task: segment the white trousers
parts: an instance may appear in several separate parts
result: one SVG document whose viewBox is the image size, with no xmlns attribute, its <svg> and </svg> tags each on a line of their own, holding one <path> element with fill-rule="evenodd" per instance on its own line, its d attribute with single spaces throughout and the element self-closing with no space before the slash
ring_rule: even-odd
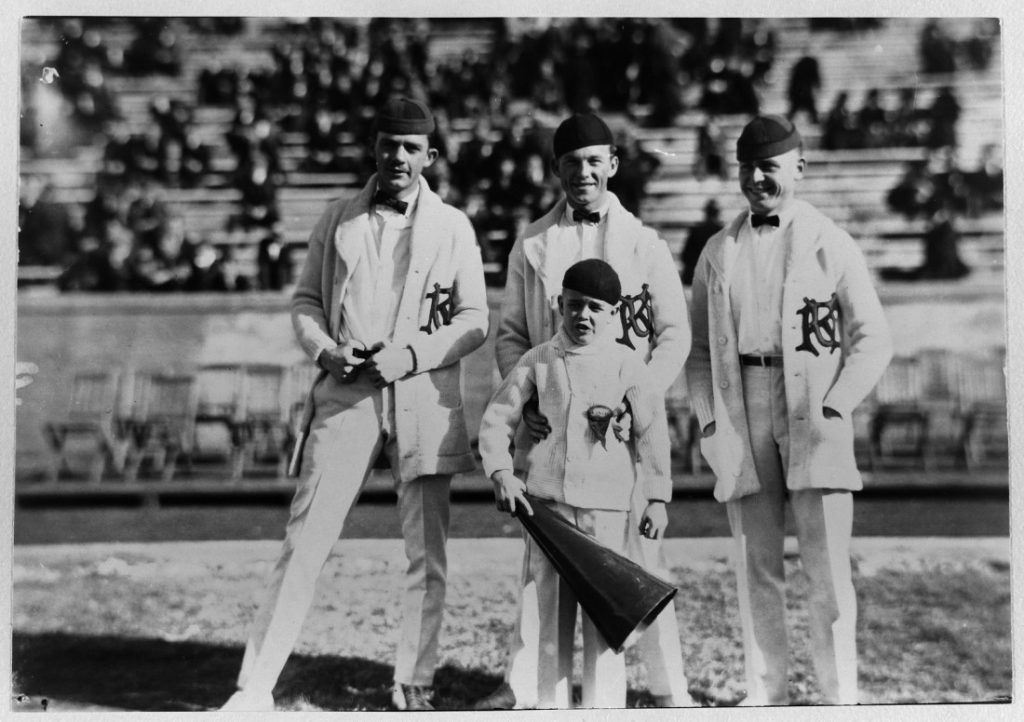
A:
<svg viewBox="0 0 1024 722">
<path fill-rule="evenodd" d="M 298 637 L 315 592 L 316 581 L 352 507 L 382 450 L 388 455 L 393 471 L 399 467 L 393 433 L 394 407 L 390 389 L 377 390 L 362 380 L 342 387 L 329 376 L 318 385 L 315 395 L 317 410 L 304 451 L 303 474 L 293 499 L 282 550 L 271 576 L 266 595 L 251 627 L 237 687 L 259 694 L 271 692 Z M 432 685 L 438 654 L 438 640 L 446 588 L 446 545 L 449 523 L 449 475 L 424 476 L 407 483 L 397 482 L 398 508 L 407 558 L 406 585 L 402 600 L 402 620 L 395 666 L 395 683 Z"/>
<path fill-rule="evenodd" d="M 683 705 L 689 700 L 688 683 L 685 674 L 678 625 L 673 601 L 667 605 L 639 639 L 637 645 L 640 656 L 647 670 L 649 692 L 654 695 L 670 695 L 677 705 Z M 518 614 L 513 628 L 505 677 L 520 706 L 531 707 L 537 705 L 538 671 L 536 664 L 540 634 L 536 590 L 525 583 L 527 571 L 525 563 L 522 570 Z M 638 485 L 631 498 L 631 506 L 626 523 L 625 556 L 666 581 L 673 582 L 662 548 L 662 539 L 653 540 L 642 537 L 639 532 L 640 520 L 648 504 Z M 529 544 L 528 534 L 523 536 Z"/>
<path fill-rule="evenodd" d="M 547 709 L 571 709 L 573 658 L 578 600 L 569 587 L 561 578 L 542 550 L 531 538 L 527 542 L 524 556 L 525 588 L 531 590 L 538 603 L 538 634 L 543 643 L 538 644 L 537 707 Z M 626 682 L 624 654 L 618 654 L 609 647 L 588 615 L 583 611 L 581 619 L 583 650 L 582 707 L 587 708 L 623 708 L 626 701 Z M 604 545 L 621 554 L 624 550 L 626 512 L 579 508 L 556 502 L 536 502 L 546 504 L 561 516 Z"/>
<path fill-rule="evenodd" d="M 788 644 L 785 620 L 785 581 L 783 557 L 789 437 L 783 371 L 778 367 L 743 366 L 743 381 L 747 418 L 761 492 L 726 503 L 734 545 L 734 556 L 745 657 L 747 695 L 752 704 L 779 705 L 788 703 L 787 679 Z M 809 579 L 809 626 L 813 665 L 825 704 L 857 704 L 856 601 L 851 572 L 852 494 L 848 491 L 816 489 L 788 493 L 803 569 Z"/>
</svg>

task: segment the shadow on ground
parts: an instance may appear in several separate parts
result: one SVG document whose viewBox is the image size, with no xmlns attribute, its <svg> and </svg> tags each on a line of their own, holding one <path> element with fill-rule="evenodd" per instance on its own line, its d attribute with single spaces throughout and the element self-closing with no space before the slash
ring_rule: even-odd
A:
<svg viewBox="0 0 1024 722">
<path fill-rule="evenodd" d="M 37 702 L 53 698 L 71 706 L 142 711 L 198 711 L 218 708 L 231 694 L 242 657 L 243 648 L 190 641 L 173 642 L 156 639 L 92 636 L 58 633 L 27 634 L 16 632 L 13 636 L 14 693 Z M 274 691 L 277 709 L 336 710 L 389 710 L 393 666 L 362 658 L 292 654 Z M 446 665 L 436 671 L 434 705 L 439 709 L 470 709 L 475 701 L 490 693 L 501 681 L 501 677 L 491 672 Z M 628 691 L 626 707 L 648 707 L 653 703 L 647 691 Z M 575 694 L 578 699 L 580 691 L 577 684 Z"/>
</svg>

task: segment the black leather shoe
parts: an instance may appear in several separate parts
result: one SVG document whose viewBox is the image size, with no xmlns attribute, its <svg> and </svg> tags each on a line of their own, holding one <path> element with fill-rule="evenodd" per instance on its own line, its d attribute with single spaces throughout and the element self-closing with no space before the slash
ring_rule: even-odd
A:
<svg viewBox="0 0 1024 722">
<path fill-rule="evenodd" d="M 499 710 L 511 710 L 516 708 L 516 698 L 514 693 L 510 686 L 506 683 L 502 683 L 499 687 L 486 697 L 476 702 L 472 709 L 478 711 Z"/>
</svg>

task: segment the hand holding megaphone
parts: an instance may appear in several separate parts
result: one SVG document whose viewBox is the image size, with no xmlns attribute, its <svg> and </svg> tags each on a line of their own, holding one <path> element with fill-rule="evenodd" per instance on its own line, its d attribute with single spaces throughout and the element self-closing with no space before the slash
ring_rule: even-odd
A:
<svg viewBox="0 0 1024 722">
<path fill-rule="evenodd" d="M 509 469 L 495 471 L 491 478 L 494 488 L 496 506 L 498 510 L 515 515 L 518 509 L 525 510 L 527 515 L 532 516 L 533 510 L 525 495 L 526 491 L 526 484 Z"/>
</svg>

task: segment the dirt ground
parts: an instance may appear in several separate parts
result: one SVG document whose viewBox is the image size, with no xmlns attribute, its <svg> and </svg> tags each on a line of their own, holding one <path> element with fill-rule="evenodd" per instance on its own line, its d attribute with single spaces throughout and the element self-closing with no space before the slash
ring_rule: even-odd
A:
<svg viewBox="0 0 1024 722">
<path fill-rule="evenodd" d="M 78 711 L 101 710 L 196 711 L 218 707 L 232 691 L 249 622 L 279 546 L 272 541 L 17 546 L 13 554 L 13 629 L 14 710 Z M 1002 702 L 1011 694 L 1009 541 L 1006 537 L 984 538 L 859 538 L 854 540 L 855 581 L 860 604 L 858 630 L 862 703 L 875 704 Z M 298 644 L 275 690 L 278 710 L 379 710 L 387 708 L 404 563 L 399 540 L 345 539 L 338 543 L 322 574 L 319 590 Z M 514 612 L 521 543 L 515 539 L 452 539 L 447 603 L 436 686 L 440 709 L 465 709 L 499 683 Z M 742 699 L 742 661 L 734 585 L 726 539 L 666 539 L 665 547 L 679 591 L 676 606 L 691 693 L 706 706 L 728 706 Z M 817 702 L 818 694 L 808 657 L 804 579 L 794 547 L 787 554 L 792 647 L 791 700 L 798 705 Z M 651 706 L 645 672 L 629 649 L 629 707 Z"/>
</svg>

